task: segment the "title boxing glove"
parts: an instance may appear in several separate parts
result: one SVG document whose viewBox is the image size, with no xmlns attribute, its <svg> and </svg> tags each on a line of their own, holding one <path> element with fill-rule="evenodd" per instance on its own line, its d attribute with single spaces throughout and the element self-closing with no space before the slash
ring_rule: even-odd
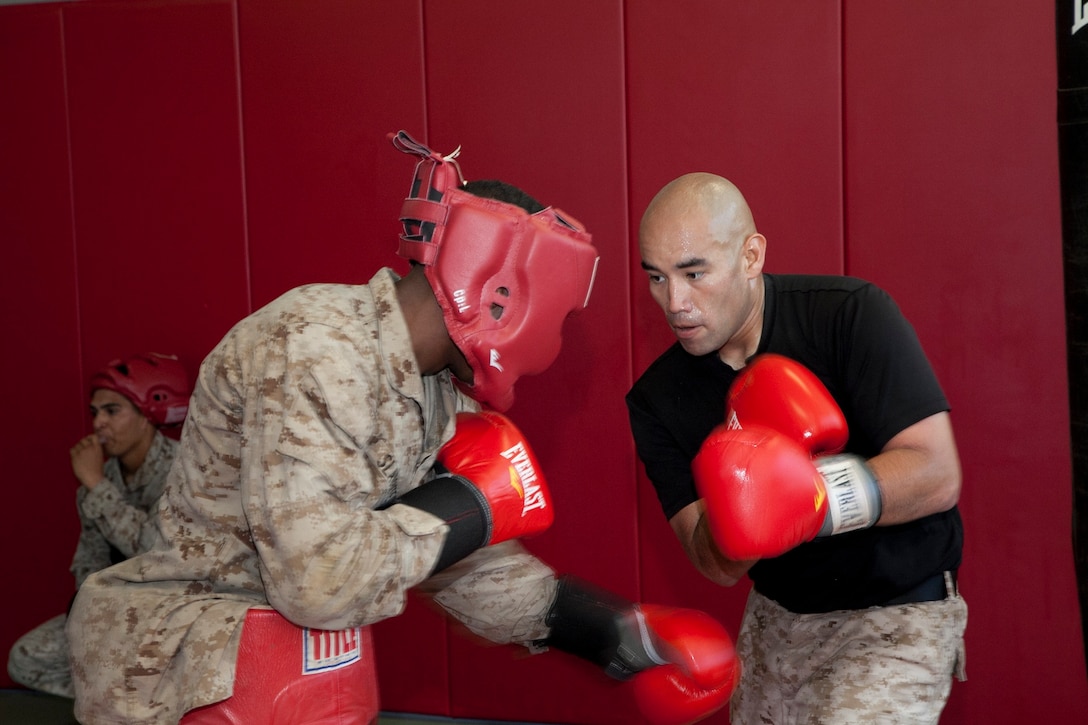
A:
<svg viewBox="0 0 1088 725">
<path fill-rule="evenodd" d="M 644 615 L 648 631 L 661 642 L 661 648 L 666 654 L 667 664 L 645 669 L 635 675 L 632 682 L 636 703 L 647 720 L 654 725 L 688 725 L 703 719 L 724 706 L 729 700 L 739 681 L 741 669 L 730 637 L 717 621 L 701 611 L 646 604 L 639 606 Z"/>
<path fill-rule="evenodd" d="M 643 715 L 654 725 L 686 725 L 699 721 L 722 708 L 729 700 L 738 683 L 741 671 L 732 640 L 724 628 L 710 616 L 701 611 L 649 604 L 636 604 L 568 575 L 560 579 L 556 597 L 547 617 L 550 635 L 542 644 L 576 655 L 600 666 L 613 678 L 629 682 L 633 698 Z"/>
<path fill-rule="evenodd" d="M 480 547 L 512 539 L 532 536 L 550 528 L 554 518 L 551 497 L 536 457 L 522 434 L 508 417 L 493 411 L 462 413 L 457 415 L 455 435 L 437 453 L 436 478 L 397 498 L 396 502 L 426 511 L 444 520 L 451 528 L 432 573 L 440 571 L 467 556 Z"/>
</svg>

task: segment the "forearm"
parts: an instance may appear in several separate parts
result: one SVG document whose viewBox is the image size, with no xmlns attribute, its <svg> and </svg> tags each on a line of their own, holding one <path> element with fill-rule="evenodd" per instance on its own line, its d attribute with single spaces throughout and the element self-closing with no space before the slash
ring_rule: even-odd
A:
<svg viewBox="0 0 1088 725">
<path fill-rule="evenodd" d="M 468 557 L 427 579 L 418 588 L 451 616 L 477 635 L 495 643 L 513 643 L 533 647 L 533 643 L 546 637 L 549 630 L 545 621 L 556 591 L 557 583 L 555 572 L 539 558 L 532 556 L 518 541 L 508 541 L 480 549 Z"/>
<path fill-rule="evenodd" d="M 737 583 L 757 561 L 734 561 L 727 558 L 714 542 L 707 522 L 703 500 L 699 500 L 678 512 L 669 522 L 680 541 L 689 559 L 699 572 L 712 582 L 724 586 L 731 586 Z"/>
<path fill-rule="evenodd" d="M 148 549 L 154 524 L 147 512 L 127 502 L 114 483 L 104 478 L 101 483 L 92 490 L 88 491 L 81 503 L 81 511 L 99 530 L 107 541 L 115 547 L 126 557 L 131 557 Z"/>
<path fill-rule="evenodd" d="M 867 461 L 868 465 L 879 482 L 882 499 L 882 514 L 877 526 L 889 526 L 903 523 L 948 510 L 957 504 L 961 488 L 961 469 L 947 414 L 939 414 L 912 426 L 893 438 L 881 453 Z"/>
<path fill-rule="evenodd" d="M 448 527 L 437 517 L 402 505 L 382 511 L 357 509 L 329 498 L 319 502 L 284 503 L 249 510 L 267 602 L 297 624 L 322 629 L 340 629 L 371 624 L 402 613 L 408 592 L 427 577 L 439 555 Z M 312 521 L 322 521 L 322 527 L 314 527 Z"/>
</svg>

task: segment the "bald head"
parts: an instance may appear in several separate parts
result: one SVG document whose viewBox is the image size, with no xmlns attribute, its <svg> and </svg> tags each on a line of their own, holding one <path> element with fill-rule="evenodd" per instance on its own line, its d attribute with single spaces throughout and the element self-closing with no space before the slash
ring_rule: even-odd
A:
<svg viewBox="0 0 1088 725">
<path fill-rule="evenodd" d="M 646 271 L 651 294 L 662 309 L 682 348 L 692 355 L 704 355 L 716 351 L 722 361 L 738 370 L 757 348 L 762 328 L 763 290 L 762 274 L 766 240 L 757 232 L 749 207 L 737 187 L 722 177 L 707 173 L 691 173 L 677 178 L 662 188 L 645 210 L 638 234 L 642 268 Z"/>
<path fill-rule="evenodd" d="M 711 173 L 697 172 L 683 175 L 665 185 L 652 200 L 644 213 L 640 227 L 640 239 L 653 230 L 669 229 L 674 234 L 705 233 L 720 243 L 739 242 L 757 232 L 750 209 L 739 189 L 727 179 Z"/>
</svg>

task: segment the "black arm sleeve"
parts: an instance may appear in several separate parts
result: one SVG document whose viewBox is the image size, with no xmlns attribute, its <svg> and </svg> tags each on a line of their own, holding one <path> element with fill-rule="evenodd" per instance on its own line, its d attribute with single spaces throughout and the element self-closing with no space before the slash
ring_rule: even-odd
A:
<svg viewBox="0 0 1088 725">
<path fill-rule="evenodd" d="M 560 579 L 556 597 L 545 621 L 551 629 L 550 635 L 542 644 L 564 651 L 594 663 L 603 668 L 608 675 L 616 679 L 625 680 L 641 670 L 664 663 L 655 646 L 637 605 L 607 591 L 571 576 L 566 574 Z"/>
<path fill-rule="evenodd" d="M 400 496 L 395 502 L 425 511 L 442 519 L 449 525 L 450 529 L 439 557 L 431 573 L 440 571 L 459 561 L 488 543 L 492 530 L 490 508 L 483 496 L 475 486 L 462 477 L 443 472 L 432 480 Z"/>
</svg>

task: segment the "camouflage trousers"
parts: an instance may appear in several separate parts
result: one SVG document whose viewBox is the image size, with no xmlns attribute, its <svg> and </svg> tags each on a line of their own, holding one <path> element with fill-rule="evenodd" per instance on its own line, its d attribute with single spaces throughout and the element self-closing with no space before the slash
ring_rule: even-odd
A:
<svg viewBox="0 0 1088 725">
<path fill-rule="evenodd" d="M 815 614 L 794 614 L 752 589 L 737 640 L 737 653 L 744 667 L 740 684 L 730 703 L 733 725 L 785 725 L 848 724 L 911 725 L 936 724 L 950 693 L 953 675 L 961 681 L 966 680 L 963 636 L 967 620 L 967 605 L 959 594 L 942 601 Z"/>
<path fill-rule="evenodd" d="M 60 614 L 22 636 L 11 649 L 8 661 L 8 673 L 12 680 L 28 688 L 73 699 L 74 693 L 68 656 L 68 642 L 65 631 L 67 615 Z"/>
</svg>

